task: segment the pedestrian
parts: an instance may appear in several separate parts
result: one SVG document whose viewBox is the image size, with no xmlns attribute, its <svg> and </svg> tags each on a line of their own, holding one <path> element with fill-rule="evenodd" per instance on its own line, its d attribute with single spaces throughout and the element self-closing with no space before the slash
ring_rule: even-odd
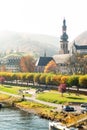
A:
<svg viewBox="0 0 87 130">
<path fill-rule="evenodd" d="M 22 96 L 22 101 L 26 100 L 25 99 L 24 93 Z"/>
<path fill-rule="evenodd" d="M 62 104 L 62 109 L 63 111 L 63 107 L 64 107 Z"/>
</svg>

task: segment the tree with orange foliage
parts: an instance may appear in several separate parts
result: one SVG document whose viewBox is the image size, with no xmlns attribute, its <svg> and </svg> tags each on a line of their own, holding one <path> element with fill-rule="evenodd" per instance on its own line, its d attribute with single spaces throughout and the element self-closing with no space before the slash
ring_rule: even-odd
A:
<svg viewBox="0 0 87 130">
<path fill-rule="evenodd" d="M 1 67 L 1 72 L 6 72 L 6 67 L 7 66 L 3 65 Z"/>
<path fill-rule="evenodd" d="M 32 57 L 34 56 L 29 55 L 27 56 L 25 56 L 21 58 L 20 63 L 20 67 L 22 72 L 34 72 L 35 62 L 34 58 Z"/>
<path fill-rule="evenodd" d="M 69 77 L 68 75 L 63 75 L 65 76 L 61 76 L 61 78 L 60 83 L 65 84 L 66 84 Z"/>
<path fill-rule="evenodd" d="M 46 65 L 48 66 L 45 66 L 44 72 L 46 73 L 50 73 L 51 72 L 56 73 L 57 69 L 57 67 L 56 63 L 52 60 Z"/>
</svg>

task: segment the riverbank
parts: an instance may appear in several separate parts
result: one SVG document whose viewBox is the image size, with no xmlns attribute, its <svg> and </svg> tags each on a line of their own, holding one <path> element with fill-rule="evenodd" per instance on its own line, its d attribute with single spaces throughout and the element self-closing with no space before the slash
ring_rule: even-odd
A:
<svg viewBox="0 0 87 130">
<path fill-rule="evenodd" d="M 23 110 L 28 112 L 32 112 L 38 115 L 43 118 L 45 118 L 52 121 L 60 122 L 65 125 L 68 126 L 74 126 L 74 123 L 76 127 L 81 127 L 85 125 L 83 124 L 87 124 L 86 120 L 83 122 L 81 123 L 80 121 L 80 125 L 78 121 L 83 119 L 86 118 L 87 118 L 87 114 L 86 113 L 84 114 L 79 114 L 72 112 L 74 113 L 70 112 L 66 112 L 60 111 L 60 113 L 57 109 L 57 112 L 54 107 L 53 109 L 48 107 L 49 106 L 44 106 L 42 105 L 41 107 L 41 104 L 39 104 L 28 102 L 28 104 L 24 102 L 21 103 L 23 104 L 19 103 L 18 102 L 17 107 Z M 86 129 L 87 130 L 87 126 Z M 33 107 L 30 107 L 31 106 Z"/>
<path fill-rule="evenodd" d="M 25 99 L 24 102 L 21 98 L 17 97 L 10 96 L 1 94 L 0 97 L 0 102 L 2 102 L 8 104 L 9 107 L 15 107 L 27 112 L 30 113 L 36 114 L 42 118 L 46 118 L 46 119 L 54 121 L 61 122 L 64 124 L 68 125 L 74 122 L 78 122 L 76 121 L 83 118 L 83 117 L 87 117 L 87 114 L 84 114 L 70 113 L 65 112 L 61 111 L 63 110 L 59 111 L 55 109 L 57 108 L 46 105 L 30 101 L 26 101 Z M 81 127 L 84 123 L 87 123 L 85 122 L 81 124 L 80 123 Z M 79 125 L 78 123 L 77 126 L 79 126 Z"/>
</svg>

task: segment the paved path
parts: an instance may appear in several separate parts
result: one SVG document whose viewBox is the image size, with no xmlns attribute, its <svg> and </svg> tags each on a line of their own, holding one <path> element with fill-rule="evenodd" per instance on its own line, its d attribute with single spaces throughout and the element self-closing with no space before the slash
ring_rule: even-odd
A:
<svg viewBox="0 0 87 130">
<path fill-rule="evenodd" d="M 57 104 L 43 101 L 36 99 L 35 96 L 31 96 L 33 97 L 25 97 L 26 100 L 28 100 L 36 102 L 50 106 L 53 106 L 57 108 L 61 109 L 61 104 Z M 22 96 L 18 95 L 5 92 L 1 91 L 0 92 L 0 93 L 5 94 L 16 97 L 18 97 L 22 98 Z"/>
<path fill-rule="evenodd" d="M 26 100 L 28 100 L 39 103 L 44 104 L 50 106 L 55 107 L 56 110 L 61 111 L 62 109 L 62 105 L 61 104 L 57 104 L 43 101 L 36 99 L 35 96 L 31 96 L 33 97 L 25 97 Z M 5 94 L 16 97 L 18 97 L 22 98 L 22 96 L 20 95 L 13 94 L 1 91 L 0 92 L 0 93 Z M 73 105 L 74 109 L 75 107 L 76 112 L 80 112 L 80 106 L 78 105 Z"/>
</svg>

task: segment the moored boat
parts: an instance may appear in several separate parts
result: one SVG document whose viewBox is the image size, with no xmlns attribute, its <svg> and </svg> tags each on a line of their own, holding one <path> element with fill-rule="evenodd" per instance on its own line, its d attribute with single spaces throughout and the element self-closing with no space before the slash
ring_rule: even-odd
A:
<svg viewBox="0 0 87 130">
<path fill-rule="evenodd" d="M 49 122 L 49 130 L 78 130 L 78 128 L 73 128 L 75 127 L 66 128 L 68 127 L 64 125 L 60 122 Z"/>
</svg>

